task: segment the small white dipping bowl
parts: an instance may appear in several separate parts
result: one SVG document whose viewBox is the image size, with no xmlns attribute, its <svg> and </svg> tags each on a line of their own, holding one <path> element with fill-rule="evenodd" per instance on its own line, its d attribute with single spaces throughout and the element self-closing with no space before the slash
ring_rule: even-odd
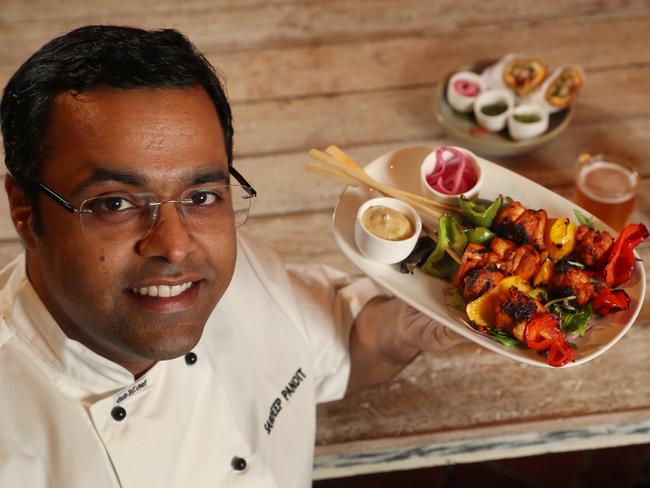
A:
<svg viewBox="0 0 650 488">
<path fill-rule="evenodd" d="M 392 264 L 400 262 L 408 256 L 414 248 L 422 229 L 422 222 L 418 213 L 409 205 L 397 199 L 386 197 L 381 197 L 368 200 L 361 205 L 357 213 L 355 225 L 355 241 L 361 253 L 368 258 L 383 264 Z M 414 235 L 402 240 L 388 240 L 377 236 L 365 227 L 362 220 L 363 215 L 369 208 L 376 206 L 384 206 L 400 212 L 409 218 L 414 227 Z"/>
<path fill-rule="evenodd" d="M 448 82 L 446 95 L 448 103 L 456 110 L 462 112 L 471 112 L 476 99 L 479 95 L 485 91 L 486 87 L 483 78 L 478 74 L 468 71 L 461 71 L 452 75 Z M 477 84 L 479 87 L 479 93 L 474 96 L 467 96 L 462 94 L 455 89 L 454 84 L 460 80 L 465 80 Z"/>
<path fill-rule="evenodd" d="M 468 160 L 476 173 L 477 179 L 475 185 L 465 192 L 454 195 L 449 195 L 438 191 L 431 187 L 427 180 L 427 176 L 433 172 L 436 165 L 436 150 L 432 151 L 423 161 L 420 168 L 420 184 L 423 195 L 434 199 L 442 203 L 451 204 L 456 204 L 461 194 L 470 199 L 477 195 L 482 184 L 482 171 L 480 166 L 476 160 L 476 156 L 471 152 L 465 149 L 458 147 L 453 147 L 454 149 L 459 150 L 468 156 Z M 442 157 L 447 161 L 454 156 L 449 152 L 445 152 Z"/>
<path fill-rule="evenodd" d="M 515 97 L 510 91 L 503 89 L 494 89 L 483 92 L 474 103 L 474 114 L 478 124 L 493 132 L 497 132 L 501 130 L 505 127 L 508 118 L 515 105 Z M 503 103 L 508 107 L 505 111 L 497 115 L 488 115 L 482 112 L 482 108 L 497 103 Z"/>
<path fill-rule="evenodd" d="M 515 140 L 527 140 L 538 136 L 542 134 L 548 129 L 549 121 L 549 115 L 547 111 L 539 105 L 533 104 L 522 104 L 513 109 L 508 118 L 508 129 L 511 137 Z M 515 115 L 533 115 L 539 117 L 539 120 L 535 122 L 522 122 L 515 119 Z"/>
</svg>

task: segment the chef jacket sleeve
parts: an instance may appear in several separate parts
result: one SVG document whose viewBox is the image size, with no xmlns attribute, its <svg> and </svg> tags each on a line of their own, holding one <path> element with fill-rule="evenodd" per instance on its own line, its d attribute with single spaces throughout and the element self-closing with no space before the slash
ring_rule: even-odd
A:
<svg viewBox="0 0 650 488">
<path fill-rule="evenodd" d="M 316 374 L 316 398 L 318 403 L 341 399 L 346 392 L 350 371 L 350 359 L 348 351 L 350 330 L 355 318 L 368 301 L 377 296 L 388 294 L 368 278 L 353 279 L 346 274 L 324 265 L 287 265 L 290 280 L 310 345 Z"/>
</svg>

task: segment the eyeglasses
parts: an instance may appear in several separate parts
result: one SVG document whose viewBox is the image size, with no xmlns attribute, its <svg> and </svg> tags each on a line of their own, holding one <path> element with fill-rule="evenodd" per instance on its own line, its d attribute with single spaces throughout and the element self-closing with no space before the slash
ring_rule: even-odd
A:
<svg viewBox="0 0 650 488">
<path fill-rule="evenodd" d="M 155 193 L 145 192 L 134 193 L 126 192 L 115 192 L 84 200 L 78 208 L 40 181 L 36 181 L 39 189 L 55 202 L 70 212 L 79 215 L 82 229 L 85 236 L 109 240 L 140 240 L 147 236 L 156 223 L 161 205 L 170 203 L 175 205 L 179 215 L 189 232 L 199 232 L 216 228 L 223 224 L 233 224 L 238 227 L 245 223 L 248 217 L 251 201 L 257 194 L 250 184 L 234 168 L 230 168 L 230 173 L 240 184 L 209 183 L 197 188 L 186 190 L 177 198 L 161 202 Z"/>
</svg>

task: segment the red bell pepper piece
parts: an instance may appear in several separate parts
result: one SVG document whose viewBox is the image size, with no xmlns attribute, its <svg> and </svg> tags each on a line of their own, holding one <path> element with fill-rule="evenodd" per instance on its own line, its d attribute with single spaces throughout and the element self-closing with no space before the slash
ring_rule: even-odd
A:
<svg viewBox="0 0 650 488">
<path fill-rule="evenodd" d="M 613 290 L 608 287 L 602 287 L 596 294 L 593 300 L 592 305 L 594 311 L 604 316 L 619 311 L 628 309 L 630 304 L 630 298 L 624 290 Z"/>
<path fill-rule="evenodd" d="M 573 360 L 573 350 L 566 342 L 560 330 L 560 324 L 559 317 L 555 314 L 544 312 L 534 314 L 528 323 L 524 332 L 524 339 L 528 347 L 533 350 L 540 351 L 548 350 L 547 357 L 548 364 L 555 367 L 559 367 L 564 365 Z"/>
<path fill-rule="evenodd" d="M 574 349 L 570 346 L 562 339 L 562 341 L 554 342 L 550 347 L 549 351 L 547 355 L 547 362 L 550 366 L 559 367 L 563 366 L 574 359 Z"/>
<path fill-rule="evenodd" d="M 524 331 L 524 339 L 526 344 L 529 348 L 537 351 L 541 351 L 549 348 L 554 343 L 563 338 L 559 328 L 559 319 L 555 314 L 540 312 L 532 316 Z"/>
<path fill-rule="evenodd" d="M 649 235 L 648 231 L 643 224 L 628 224 L 623 229 L 611 248 L 604 271 L 605 282 L 607 286 L 614 288 L 626 282 L 630 277 L 635 264 L 635 257 L 633 253 L 634 248 Z"/>
</svg>

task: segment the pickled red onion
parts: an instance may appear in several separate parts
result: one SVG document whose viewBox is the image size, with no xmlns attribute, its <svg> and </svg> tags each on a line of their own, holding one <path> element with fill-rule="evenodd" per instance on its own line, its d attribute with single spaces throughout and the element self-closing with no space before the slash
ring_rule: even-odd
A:
<svg viewBox="0 0 650 488">
<path fill-rule="evenodd" d="M 458 93 L 464 96 L 468 97 L 472 97 L 476 96 L 480 93 L 481 89 L 479 84 L 468 80 L 463 79 L 459 79 L 454 82 L 453 87 Z"/>
<path fill-rule="evenodd" d="M 452 147 L 441 147 L 436 150 L 436 163 L 432 172 L 426 176 L 427 181 L 432 188 L 441 193 L 449 195 L 456 195 L 464 193 L 473 187 L 476 183 L 478 178 L 474 167 L 469 160 L 469 156 L 457 149 Z M 447 151 L 452 155 L 449 159 L 445 160 L 444 155 Z"/>
</svg>

